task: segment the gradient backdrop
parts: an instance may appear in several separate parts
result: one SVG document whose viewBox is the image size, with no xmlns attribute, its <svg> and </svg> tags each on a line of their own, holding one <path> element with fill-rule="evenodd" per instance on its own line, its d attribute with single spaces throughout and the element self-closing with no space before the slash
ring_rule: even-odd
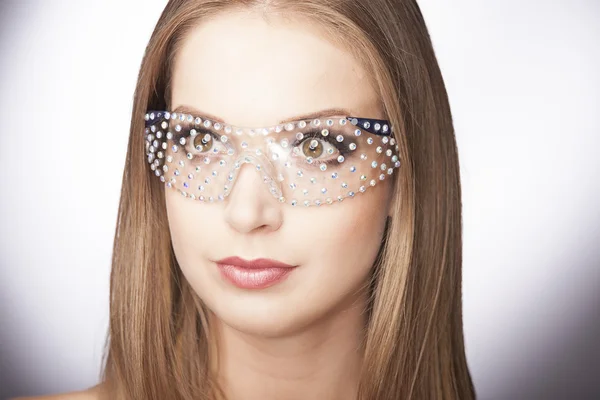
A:
<svg viewBox="0 0 600 400">
<path fill-rule="evenodd" d="M 419 1 L 431 34 L 451 100 L 461 161 L 464 214 L 464 312 L 466 351 L 479 399 L 600 399 L 600 76 L 600 0 L 525 1 L 521 0 L 423 0 Z M 97 382 L 108 317 L 109 266 L 135 81 L 146 43 L 166 1 L 0 1 L 0 159 L 5 178 L 0 195 L 0 397 L 43 394 L 87 388 Z"/>
</svg>

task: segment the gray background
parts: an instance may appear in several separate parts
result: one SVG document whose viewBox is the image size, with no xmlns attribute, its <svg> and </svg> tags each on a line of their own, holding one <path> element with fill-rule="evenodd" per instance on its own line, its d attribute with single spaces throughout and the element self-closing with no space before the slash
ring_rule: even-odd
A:
<svg viewBox="0 0 600 400">
<path fill-rule="evenodd" d="M 460 153 L 464 211 L 464 315 L 467 358 L 480 399 L 600 399 L 600 156 L 600 1 L 537 1 L 420 0 L 450 95 Z M 108 283 L 111 251 L 135 80 L 144 48 L 165 1 L 28 1 L 0 1 L 0 160 L 4 172 L 0 200 L 0 397 L 43 394 L 87 388 L 97 382 L 108 317 Z"/>
</svg>

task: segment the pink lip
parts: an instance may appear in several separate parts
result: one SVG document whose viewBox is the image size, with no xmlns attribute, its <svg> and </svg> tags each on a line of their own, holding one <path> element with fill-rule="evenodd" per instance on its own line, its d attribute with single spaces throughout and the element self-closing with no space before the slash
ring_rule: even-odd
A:
<svg viewBox="0 0 600 400">
<path fill-rule="evenodd" d="M 238 257 L 229 257 L 216 261 L 222 276 L 237 287 L 249 289 L 259 289 L 269 287 L 284 280 L 296 266 L 289 265 L 275 260 L 261 258 L 249 261 Z"/>
</svg>

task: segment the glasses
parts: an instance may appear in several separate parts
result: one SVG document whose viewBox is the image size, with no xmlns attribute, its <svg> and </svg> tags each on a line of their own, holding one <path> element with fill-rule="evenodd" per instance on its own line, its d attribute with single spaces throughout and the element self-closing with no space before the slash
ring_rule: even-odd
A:
<svg viewBox="0 0 600 400">
<path fill-rule="evenodd" d="M 149 110 L 145 115 L 145 143 L 147 159 L 151 169 L 167 187 L 177 189 L 184 197 L 205 202 L 221 202 L 231 193 L 240 169 L 246 163 L 251 164 L 261 178 L 262 182 L 280 202 L 292 205 L 317 206 L 339 202 L 364 192 L 391 175 L 400 165 L 397 146 L 389 121 L 384 120 L 335 115 L 323 118 L 297 120 L 278 125 L 258 128 L 240 127 L 208 119 L 201 116 L 165 111 Z"/>
</svg>

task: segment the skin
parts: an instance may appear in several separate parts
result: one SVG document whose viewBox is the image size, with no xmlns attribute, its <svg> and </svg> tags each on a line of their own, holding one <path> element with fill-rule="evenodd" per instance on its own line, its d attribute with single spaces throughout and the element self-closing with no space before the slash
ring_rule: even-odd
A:
<svg viewBox="0 0 600 400">
<path fill-rule="evenodd" d="M 306 208 L 281 204 L 271 194 L 251 164 L 244 164 L 230 194 L 224 202 L 209 204 L 187 199 L 174 190 L 166 190 L 166 206 L 175 254 L 185 277 L 210 310 L 220 338 L 220 375 L 230 399 L 305 399 L 310 398 L 347 399 L 355 397 L 361 359 L 358 348 L 364 322 L 365 293 L 355 293 L 367 280 L 379 248 L 389 210 L 391 179 L 338 204 Z M 385 118 L 368 75 L 349 53 L 335 46 L 307 23 L 267 21 L 258 14 L 228 12 L 206 21 L 188 34 L 175 60 L 171 109 L 185 104 L 216 116 L 233 125 L 259 127 L 277 124 L 281 120 L 302 114 L 337 107 L 347 108 L 360 117 Z M 300 266 L 282 283 L 260 290 L 239 289 L 222 279 L 214 261 L 234 254 L 246 259 L 265 257 Z"/>
<path fill-rule="evenodd" d="M 229 399 L 350 399 L 356 397 L 361 362 L 360 345 L 366 299 L 365 291 L 359 290 L 367 280 L 379 249 L 390 208 L 391 179 L 386 180 L 340 203 L 307 208 L 278 203 L 251 164 L 244 164 L 228 197 L 222 202 L 207 204 L 185 198 L 173 189 L 166 189 L 166 206 L 174 250 L 183 274 L 210 311 L 209 320 L 219 338 L 219 377 Z M 233 125 L 259 127 L 273 125 L 286 118 L 330 108 L 346 108 L 356 116 L 381 119 L 385 118 L 369 76 L 351 54 L 333 44 L 313 26 L 301 21 L 267 21 L 259 14 L 245 11 L 224 13 L 204 22 L 189 33 L 176 57 L 173 74 L 171 109 L 184 105 L 205 111 Z M 264 257 L 299 266 L 283 282 L 261 290 L 240 289 L 223 280 L 214 261 L 234 254 L 246 259 Z M 97 398 L 97 388 L 56 398 Z"/>
</svg>

